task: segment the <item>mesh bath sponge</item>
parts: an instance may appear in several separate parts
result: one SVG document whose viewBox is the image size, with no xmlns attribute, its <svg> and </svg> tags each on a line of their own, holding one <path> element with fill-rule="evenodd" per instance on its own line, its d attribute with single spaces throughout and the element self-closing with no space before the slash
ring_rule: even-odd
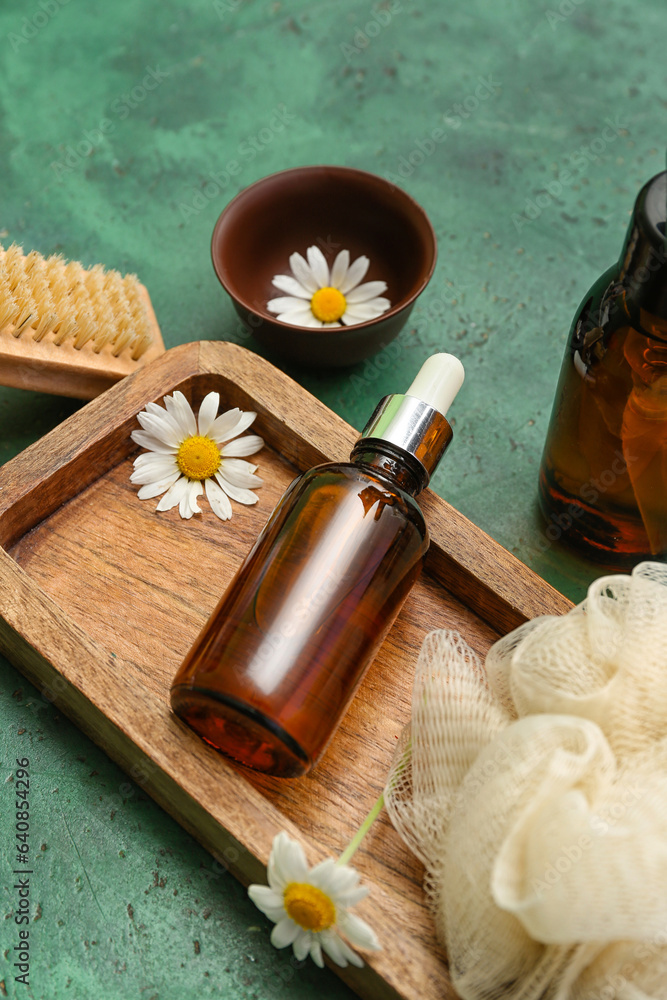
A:
<svg viewBox="0 0 667 1000">
<path fill-rule="evenodd" d="M 644 562 L 629 576 L 608 576 L 593 583 L 584 602 L 562 617 L 545 616 L 527 623 L 492 646 L 484 666 L 456 633 L 443 630 L 426 636 L 417 666 L 411 722 L 395 755 L 385 793 L 386 806 L 397 831 L 426 867 L 425 885 L 439 936 L 447 948 L 453 985 L 465 1000 L 667 1000 L 667 566 Z"/>
</svg>

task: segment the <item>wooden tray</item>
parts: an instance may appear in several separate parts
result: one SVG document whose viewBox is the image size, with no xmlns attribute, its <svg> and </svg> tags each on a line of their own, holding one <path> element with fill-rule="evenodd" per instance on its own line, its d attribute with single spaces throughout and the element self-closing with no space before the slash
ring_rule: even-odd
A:
<svg viewBox="0 0 667 1000">
<path fill-rule="evenodd" d="M 346 459 L 359 434 L 303 389 L 260 357 L 232 344 L 201 342 L 175 348 L 99 397 L 0 469 L 0 650 L 242 882 L 263 881 L 272 838 L 282 828 L 304 844 L 310 864 L 341 852 L 382 790 L 396 741 L 409 716 L 414 665 L 424 634 L 436 627 L 455 627 L 482 656 L 499 635 L 538 613 L 565 613 L 571 604 L 435 494 L 425 492 L 422 503 L 433 538 L 426 570 L 382 647 L 322 762 L 304 779 L 280 781 L 234 765 L 204 743 L 169 710 L 168 690 L 176 669 L 294 473 L 323 461 Z M 257 410 L 256 428 L 268 445 L 256 458 L 265 484 L 254 507 L 236 508 L 231 522 L 220 522 L 206 507 L 203 515 L 183 522 L 176 510 L 157 515 L 154 501 L 139 501 L 129 479 L 136 448 L 129 437 L 140 409 L 179 387 L 196 406 L 210 389 L 220 391 L 222 406 Z M 385 950 L 367 957 L 367 967 L 335 971 L 362 997 L 431 1000 L 454 997 L 443 952 L 436 940 L 422 891 L 422 870 L 382 813 L 353 860 L 373 891 L 357 910 L 375 929 Z"/>
</svg>

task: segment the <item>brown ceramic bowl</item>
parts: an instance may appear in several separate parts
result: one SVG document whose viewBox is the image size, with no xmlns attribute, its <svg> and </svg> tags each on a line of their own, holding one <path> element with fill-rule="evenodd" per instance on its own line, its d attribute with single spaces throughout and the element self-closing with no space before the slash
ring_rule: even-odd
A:
<svg viewBox="0 0 667 1000">
<path fill-rule="evenodd" d="M 230 296 L 241 319 L 260 343 L 285 359 L 312 366 L 341 366 L 353 364 L 373 355 L 396 337 L 406 322 L 416 300 L 431 278 L 436 262 L 436 238 L 425 212 L 410 196 L 377 175 L 341 166 L 311 166 L 287 170 L 265 177 L 239 193 L 222 211 L 212 236 L 212 264 L 221 283 Z M 384 294 L 393 306 L 378 318 L 345 328 L 305 328 L 282 322 L 265 309 L 269 299 L 285 294 L 272 286 L 272 278 L 279 273 L 290 274 L 289 257 L 296 250 L 304 256 L 309 246 L 319 244 L 330 266 L 339 250 L 347 247 L 353 260 L 365 253 L 371 262 L 364 281 L 385 280 L 388 287 Z"/>
</svg>

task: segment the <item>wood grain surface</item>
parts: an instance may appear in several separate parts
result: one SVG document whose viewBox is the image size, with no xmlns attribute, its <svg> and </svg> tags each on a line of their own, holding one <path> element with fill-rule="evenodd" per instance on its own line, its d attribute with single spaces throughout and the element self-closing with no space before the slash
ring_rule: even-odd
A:
<svg viewBox="0 0 667 1000">
<path fill-rule="evenodd" d="M 282 828 L 304 844 L 310 864 L 341 852 L 382 790 L 397 739 L 409 719 L 412 678 L 421 640 L 432 628 L 456 628 L 482 657 L 497 636 L 537 614 L 566 612 L 571 604 L 440 498 L 427 492 L 423 504 L 433 540 L 426 572 L 406 602 L 321 763 L 305 778 L 290 781 L 259 775 L 234 764 L 205 744 L 169 710 L 169 686 L 179 664 L 284 490 L 297 473 L 321 461 L 345 459 L 359 434 L 267 361 L 235 345 L 205 342 L 173 349 L 89 404 L 0 470 L 0 650 L 190 832 L 243 882 L 262 881 L 273 837 Z M 183 522 L 176 511 L 156 514 L 156 500 L 140 502 L 129 479 L 136 450 L 129 436 L 140 408 L 179 387 L 196 406 L 211 388 L 221 393 L 221 406 L 257 410 L 255 428 L 267 445 L 255 458 L 265 484 L 254 507 L 235 506 L 232 521 L 222 523 L 202 503 L 203 515 Z M 382 813 L 353 861 L 373 891 L 357 910 L 377 931 L 384 951 L 367 956 L 366 968 L 335 969 L 362 997 L 443 1000 L 454 997 L 443 952 L 436 941 L 421 886 L 423 872 Z"/>
</svg>

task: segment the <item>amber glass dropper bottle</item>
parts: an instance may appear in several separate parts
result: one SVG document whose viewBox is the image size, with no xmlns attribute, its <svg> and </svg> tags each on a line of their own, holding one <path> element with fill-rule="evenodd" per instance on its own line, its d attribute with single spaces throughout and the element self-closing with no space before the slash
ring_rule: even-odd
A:
<svg viewBox="0 0 667 1000">
<path fill-rule="evenodd" d="M 291 483 L 176 675 L 171 690 L 172 709 L 208 743 L 246 765 L 277 776 L 294 777 L 308 772 L 321 756 L 420 571 L 430 541 L 422 513 L 414 498 L 425 486 L 453 435 L 445 415 L 463 380 L 463 365 L 450 354 L 430 356 L 405 395 L 388 395 L 378 405 L 346 463 L 319 465 Z"/>
</svg>

